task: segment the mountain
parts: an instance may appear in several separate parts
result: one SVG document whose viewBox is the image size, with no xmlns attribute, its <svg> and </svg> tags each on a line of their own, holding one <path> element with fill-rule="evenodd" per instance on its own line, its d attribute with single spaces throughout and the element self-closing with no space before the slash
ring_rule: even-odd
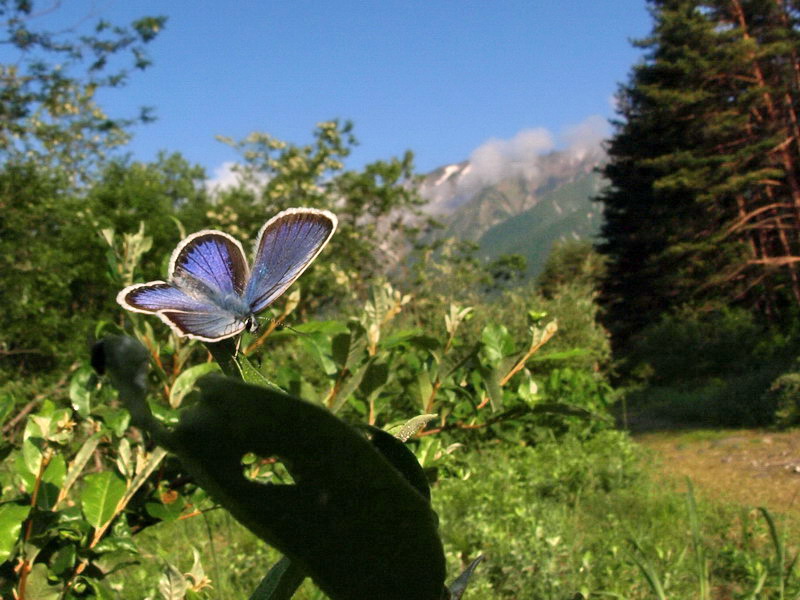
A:
<svg viewBox="0 0 800 600">
<path fill-rule="evenodd" d="M 443 223 L 445 229 L 436 235 L 474 241 L 480 245 L 479 253 L 489 259 L 508 253 L 522 254 L 528 261 L 528 275 L 535 276 L 540 272 L 553 241 L 567 238 L 591 238 L 599 232 L 602 218 L 600 205 L 588 200 L 602 188 L 603 180 L 596 170 L 605 158 L 599 149 L 578 151 L 572 150 L 545 153 L 528 161 L 505 164 L 500 161 L 481 171 L 468 161 L 441 167 L 428 174 L 422 181 L 420 192 L 428 201 L 426 211 Z"/>
</svg>

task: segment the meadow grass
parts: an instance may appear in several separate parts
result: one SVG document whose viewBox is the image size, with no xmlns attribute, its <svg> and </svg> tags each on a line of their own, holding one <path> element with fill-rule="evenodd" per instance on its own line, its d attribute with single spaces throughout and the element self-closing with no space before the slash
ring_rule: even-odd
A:
<svg viewBox="0 0 800 600">
<path fill-rule="evenodd" d="M 797 529 L 779 515 L 736 504 L 712 502 L 700 492 L 687 497 L 686 480 L 669 480 L 660 475 L 651 459 L 624 433 L 609 430 L 588 441 L 569 437 L 528 446 L 491 445 L 472 448 L 454 459 L 447 477 L 433 485 L 433 504 L 439 515 L 450 580 L 479 553 L 485 556 L 464 596 L 468 599 L 517 598 L 565 600 L 577 597 L 638 599 L 653 598 L 794 598 L 800 592 L 795 571 Z M 214 587 L 203 592 L 202 598 L 245 598 L 278 556 L 221 510 L 185 521 L 163 523 L 135 538 L 142 552 L 142 565 L 119 572 L 117 582 L 131 598 L 158 598 L 158 581 L 165 564 L 172 563 L 185 573 L 192 567 L 192 547 L 199 551 L 206 574 Z M 325 597 L 308 580 L 295 597 L 301 600 L 319 600 Z"/>
</svg>

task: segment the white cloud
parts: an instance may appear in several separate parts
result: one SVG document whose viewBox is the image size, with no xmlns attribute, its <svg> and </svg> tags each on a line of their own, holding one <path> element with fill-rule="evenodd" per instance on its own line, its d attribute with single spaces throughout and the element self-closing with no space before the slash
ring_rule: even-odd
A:
<svg viewBox="0 0 800 600">
<path fill-rule="evenodd" d="M 458 186 L 461 193 L 469 193 L 507 178 L 519 176 L 534 180 L 541 170 L 541 157 L 557 149 L 576 160 L 583 160 L 587 155 L 599 152 L 602 141 L 609 136 L 610 128 L 605 118 L 599 115 L 592 115 L 580 123 L 566 127 L 557 136 L 545 128 L 532 128 L 522 130 L 509 139 L 492 138 L 481 145 L 472 152 L 469 158 L 470 168 L 462 173 Z"/>
<path fill-rule="evenodd" d="M 226 161 L 214 169 L 212 178 L 205 181 L 206 189 L 210 191 L 217 191 L 235 187 L 241 183 L 241 176 L 235 170 L 236 163 L 232 161 Z"/>
<path fill-rule="evenodd" d="M 552 134 L 546 128 L 524 129 L 517 133 L 513 138 L 506 140 L 494 138 L 487 141 L 472 152 L 469 159 L 471 168 L 463 177 L 460 185 L 470 188 L 482 187 L 512 176 L 519 175 L 530 177 L 535 176 L 538 169 L 537 162 L 538 157 L 554 148 L 554 142 Z"/>
<path fill-rule="evenodd" d="M 599 115 L 591 115 L 579 124 L 566 127 L 559 136 L 568 152 L 580 159 L 584 157 L 589 153 L 598 150 L 602 142 L 610 136 L 610 126 L 606 118 Z"/>
</svg>

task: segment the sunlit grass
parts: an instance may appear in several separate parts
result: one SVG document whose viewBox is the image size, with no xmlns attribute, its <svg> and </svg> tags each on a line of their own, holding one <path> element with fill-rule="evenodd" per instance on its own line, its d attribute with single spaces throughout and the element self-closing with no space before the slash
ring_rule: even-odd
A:
<svg viewBox="0 0 800 600">
<path fill-rule="evenodd" d="M 656 598 L 790 598 L 800 590 L 792 560 L 797 552 L 798 522 L 791 513 L 786 517 L 777 510 L 766 515 L 749 504 L 713 500 L 703 480 L 695 483 L 695 503 L 687 502 L 687 483 L 681 476 L 666 476 L 657 459 L 643 456 L 623 434 L 609 432 L 587 442 L 567 438 L 530 447 L 495 445 L 487 449 L 473 448 L 457 457 L 452 476 L 433 486 L 433 504 L 440 516 L 450 580 L 477 554 L 485 555 L 463 600 L 527 598 L 562 600 L 580 592 L 587 598 L 623 598 L 633 600 Z M 220 599 L 246 597 L 279 556 L 221 510 L 183 521 L 158 525 L 135 537 L 143 564 L 119 573 L 114 579 L 129 597 L 158 599 L 158 582 L 165 564 L 170 563 L 187 573 L 192 567 L 191 547 L 197 549 L 213 588 L 206 597 Z M 695 431 L 671 441 L 709 448 L 725 448 L 733 435 L 742 437 L 741 448 L 762 448 L 778 442 L 753 442 L 759 433 Z M 326 597 L 308 580 L 295 596 L 299 600 L 321 600 Z M 650 438 L 665 444 L 671 440 L 665 433 Z"/>
</svg>

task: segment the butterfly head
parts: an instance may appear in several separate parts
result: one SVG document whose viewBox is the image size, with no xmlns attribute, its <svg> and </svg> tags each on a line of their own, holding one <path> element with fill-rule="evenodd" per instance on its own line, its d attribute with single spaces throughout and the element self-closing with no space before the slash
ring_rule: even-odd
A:
<svg viewBox="0 0 800 600">
<path fill-rule="evenodd" d="M 259 328 L 259 323 L 255 315 L 249 315 L 245 320 L 245 327 L 247 331 L 254 334 L 258 332 Z"/>
</svg>

